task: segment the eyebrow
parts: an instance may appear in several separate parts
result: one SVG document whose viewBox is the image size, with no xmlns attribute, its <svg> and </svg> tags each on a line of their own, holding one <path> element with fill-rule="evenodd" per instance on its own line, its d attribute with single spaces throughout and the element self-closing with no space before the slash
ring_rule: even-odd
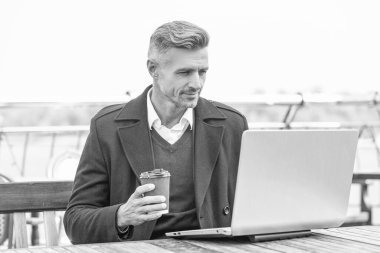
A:
<svg viewBox="0 0 380 253">
<path fill-rule="evenodd" d="M 184 67 L 186 68 L 181 68 L 176 70 L 176 72 L 187 71 L 193 71 L 197 70 L 199 68 Z M 208 67 L 202 67 L 200 68 L 199 69 L 200 70 L 206 70 L 206 71 L 210 68 Z"/>
</svg>

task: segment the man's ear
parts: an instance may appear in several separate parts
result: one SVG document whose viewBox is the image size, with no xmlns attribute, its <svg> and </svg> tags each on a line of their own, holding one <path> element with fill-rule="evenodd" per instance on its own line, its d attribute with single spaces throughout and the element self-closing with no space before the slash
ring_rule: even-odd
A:
<svg viewBox="0 0 380 253">
<path fill-rule="evenodd" d="M 149 59 L 147 61 L 147 67 L 148 71 L 152 78 L 157 78 L 158 74 L 157 73 L 157 68 L 158 64 L 156 62 Z"/>
</svg>

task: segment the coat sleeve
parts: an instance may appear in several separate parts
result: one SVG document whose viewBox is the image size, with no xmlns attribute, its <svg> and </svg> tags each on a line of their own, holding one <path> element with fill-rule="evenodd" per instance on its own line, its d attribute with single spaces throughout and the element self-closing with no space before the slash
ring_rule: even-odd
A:
<svg viewBox="0 0 380 253">
<path fill-rule="evenodd" d="M 74 182 L 73 189 L 64 218 L 64 227 L 69 238 L 73 244 L 120 241 L 116 228 L 116 212 L 121 204 L 110 206 L 110 199 L 109 172 L 107 168 L 106 161 L 99 142 L 96 126 L 96 120 L 92 119 L 90 128 L 90 132 L 88 137 L 79 163 Z"/>
</svg>

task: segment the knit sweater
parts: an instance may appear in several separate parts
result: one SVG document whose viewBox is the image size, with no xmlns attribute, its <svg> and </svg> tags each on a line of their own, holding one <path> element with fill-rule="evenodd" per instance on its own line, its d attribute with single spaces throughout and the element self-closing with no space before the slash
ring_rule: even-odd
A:
<svg viewBox="0 0 380 253">
<path fill-rule="evenodd" d="M 156 166 L 158 168 L 162 168 L 170 172 L 171 176 L 170 181 L 169 213 L 163 215 L 157 222 L 151 237 L 153 239 L 163 237 L 166 232 L 182 230 L 197 229 L 200 227 L 196 214 L 193 172 L 193 143 L 192 132 L 189 127 L 179 140 L 172 145 L 166 141 L 153 129 L 151 133 L 153 149 Z"/>
</svg>

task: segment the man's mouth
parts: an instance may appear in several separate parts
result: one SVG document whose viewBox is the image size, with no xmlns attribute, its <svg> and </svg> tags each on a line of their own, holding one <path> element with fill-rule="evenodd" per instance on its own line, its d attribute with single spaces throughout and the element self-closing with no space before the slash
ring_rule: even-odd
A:
<svg viewBox="0 0 380 253">
<path fill-rule="evenodd" d="M 183 91 L 183 94 L 191 96 L 198 95 L 200 91 L 201 90 L 197 90 L 195 89 L 193 90 L 187 90 Z"/>
<path fill-rule="evenodd" d="M 185 96 L 190 97 L 194 97 L 198 96 L 198 92 L 194 92 L 196 93 L 183 93 Z"/>
</svg>

